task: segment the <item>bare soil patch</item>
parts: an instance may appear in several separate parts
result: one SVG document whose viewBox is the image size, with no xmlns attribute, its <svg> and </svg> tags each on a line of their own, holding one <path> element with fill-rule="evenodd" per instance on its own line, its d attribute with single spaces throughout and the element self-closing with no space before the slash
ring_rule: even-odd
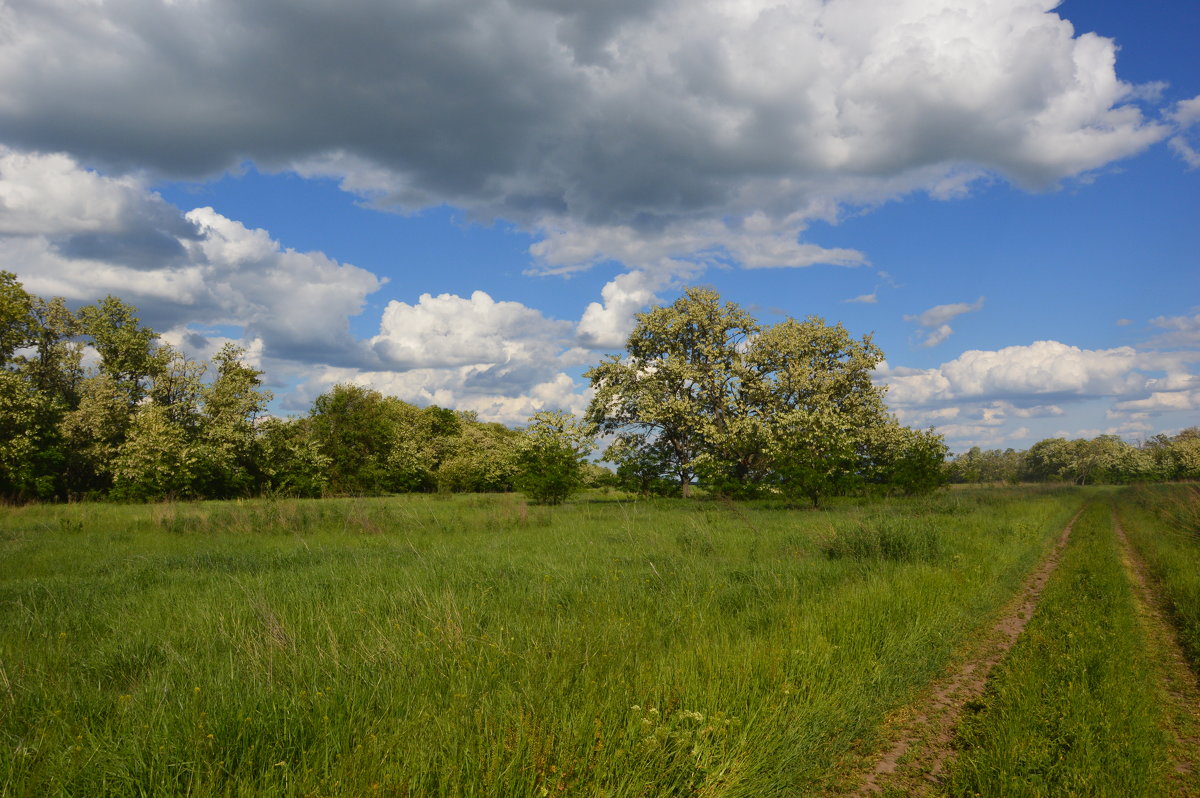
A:
<svg viewBox="0 0 1200 798">
<path fill-rule="evenodd" d="M 866 796 L 884 794 L 927 795 L 932 793 L 940 781 L 946 763 L 953 754 L 954 727 L 964 708 L 982 695 L 990 672 L 1013 646 L 1034 612 L 1046 583 L 1058 565 L 1074 524 L 1084 510 L 1080 509 L 1061 532 L 1052 550 L 1029 576 L 1016 596 L 1004 607 L 997 621 L 967 655 L 956 663 L 947 674 L 933 683 L 917 702 L 892 715 L 891 746 L 874 762 L 851 795 Z"/>
</svg>

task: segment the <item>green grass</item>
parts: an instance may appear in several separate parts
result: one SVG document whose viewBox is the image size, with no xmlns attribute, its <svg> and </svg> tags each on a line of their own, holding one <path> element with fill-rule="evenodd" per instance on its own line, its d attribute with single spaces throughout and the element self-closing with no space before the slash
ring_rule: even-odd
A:
<svg viewBox="0 0 1200 798">
<path fill-rule="evenodd" d="M 1080 503 L 1077 491 L 954 491 L 930 499 L 840 503 L 823 512 L 691 501 L 582 501 L 556 508 L 526 507 L 517 496 L 406 497 L 366 500 L 260 501 L 142 506 L 84 505 L 0 509 L 0 795 L 670 795 L 791 796 L 824 788 L 854 747 L 871 741 L 881 720 L 942 669 L 954 648 L 1008 598 Z"/>
<path fill-rule="evenodd" d="M 1161 595 L 1177 631 L 1179 641 L 1194 670 L 1200 673 L 1200 485 L 1153 485 L 1126 489 L 1120 496 L 1119 511 L 1128 536 L 1150 573 L 1155 588 Z"/>
<path fill-rule="evenodd" d="M 958 742 L 960 750 L 949 777 L 949 794 L 971 796 L 1159 796 L 1165 794 L 1165 777 L 1168 764 L 1168 738 L 1160 726 L 1161 703 L 1156 666 L 1143 641 L 1129 581 L 1121 563 L 1107 503 L 1092 504 L 1076 524 L 1061 564 L 1047 585 L 1038 608 L 1021 638 L 993 675 L 984 699 L 961 722 Z"/>
</svg>

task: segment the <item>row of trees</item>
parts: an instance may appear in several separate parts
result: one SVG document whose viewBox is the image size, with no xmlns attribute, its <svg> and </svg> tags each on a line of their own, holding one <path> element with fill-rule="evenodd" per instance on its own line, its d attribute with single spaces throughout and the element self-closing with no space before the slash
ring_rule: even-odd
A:
<svg viewBox="0 0 1200 798">
<path fill-rule="evenodd" d="M 953 458 L 946 466 L 948 478 L 954 483 L 1023 482 L 1073 482 L 1077 484 L 1122 484 L 1182 480 L 1200 480 L 1200 428 L 1190 427 L 1173 436 L 1157 435 L 1138 445 L 1129 444 L 1115 435 L 1102 435 L 1092 439 L 1075 439 L 1052 438 L 1037 442 L 1027 450 L 985 450 L 975 447 Z"/>
<path fill-rule="evenodd" d="M 497 423 L 480 422 L 473 412 L 455 411 L 435 406 L 419 407 L 356 385 L 338 385 L 316 399 L 307 417 L 271 422 L 275 427 L 291 430 L 292 439 L 310 442 L 325 458 L 323 490 L 340 494 L 411 492 L 497 492 L 523 490 L 538 502 L 557 503 L 580 486 L 602 484 L 612 473 L 585 461 L 594 448 L 594 431 L 567 413 L 546 411 L 533 415 L 524 429 L 516 430 Z M 281 483 L 278 488 L 296 493 L 299 486 Z"/>
<path fill-rule="evenodd" d="M 937 433 L 903 427 L 886 411 L 884 389 L 872 383 L 872 372 L 884 356 L 868 336 L 856 340 L 841 325 L 829 326 L 817 316 L 764 327 L 735 303 L 722 303 L 715 291 L 693 287 L 674 303 L 641 314 L 623 355 L 612 355 L 587 373 L 595 393 L 586 419 L 613 438 L 604 459 L 617 464 L 620 478 L 646 492 L 689 491 L 694 484 L 731 496 L 776 495 L 818 503 L 823 496 L 868 490 L 920 493 L 943 484 L 946 447 Z"/>
<path fill-rule="evenodd" d="M 522 489 L 539 501 L 559 501 L 580 484 L 614 482 L 645 493 L 687 493 L 696 485 L 727 496 L 775 495 L 818 502 L 823 496 L 870 489 L 919 493 L 943 483 L 945 447 L 938 434 L 901 427 L 888 413 L 870 374 L 883 355 L 867 336 L 859 340 L 817 318 L 762 327 L 745 311 L 708 290 L 693 289 L 675 303 L 641 315 L 624 354 L 607 358 L 588 373 L 595 395 L 584 421 L 559 413 L 538 413 L 523 431 L 481 421 L 474 415 L 433 406 L 422 408 L 359 386 L 340 385 L 316 399 L 308 415 L 285 420 L 268 416 L 261 372 L 243 362 L 243 351 L 229 344 L 207 364 L 188 358 L 140 323 L 135 309 L 112 296 L 73 313 L 61 299 L 44 300 L 25 291 L 13 274 L 0 272 L 0 496 L 15 500 L 87 497 L 146 500 L 170 496 L 222 498 L 272 492 L 305 495 L 423 491 L 498 491 Z M 611 437 L 605 458 L 617 465 L 617 475 L 586 461 L 598 432 Z"/>
<path fill-rule="evenodd" d="M 694 486 L 728 496 L 770 495 L 818 503 L 823 497 L 854 492 L 925 492 L 945 483 L 1041 480 L 1099 482 L 1200 478 L 1200 432 L 1194 429 L 1133 447 L 1110 435 L 1087 441 L 1045 440 L 1025 452 L 972 450 L 945 464 L 946 447 L 937 433 L 902 427 L 886 410 L 883 391 L 870 377 L 883 355 L 868 336 L 859 339 L 814 317 L 762 327 L 745 310 L 706 289 L 690 289 L 676 303 L 641 314 L 624 354 L 609 356 L 587 373 L 594 392 L 585 420 L 561 413 L 538 413 L 521 431 L 479 420 L 474 414 L 432 406 L 422 408 L 359 386 L 340 384 L 316 399 L 308 415 L 289 419 L 269 417 L 261 372 L 245 363 L 242 350 L 227 344 L 208 364 L 187 358 L 140 323 L 134 308 L 112 297 L 72 312 L 61 299 L 45 300 L 27 293 L 12 274 L 0 272 L 0 497 L 14 500 L 98 497 L 145 501 L 169 496 L 220 498 L 278 492 L 303 496 L 428 491 L 525 491 L 537 501 L 557 502 L 583 484 L 617 484 L 647 494 L 689 493 Z M 609 437 L 605 459 L 617 466 L 617 474 L 587 462 L 598 433 Z"/>
<path fill-rule="evenodd" d="M 243 362 L 243 350 L 228 344 L 208 364 L 188 358 L 141 324 L 134 308 L 112 297 L 72 312 L 61 299 L 45 300 L 26 292 L 14 275 L 0 271 L 0 497 L 10 500 L 92 498 L 147 500 L 163 498 L 225 498 L 275 492 L 306 496 L 421 491 L 503 491 L 524 488 L 537 501 L 556 502 L 587 480 L 598 481 L 611 472 L 584 462 L 592 447 L 591 428 L 561 413 L 539 413 L 524 431 L 479 421 L 475 415 L 434 406 L 421 408 L 361 387 L 342 384 L 316 399 L 307 416 L 283 420 L 265 414 L 271 394 L 263 388 L 262 373 Z"/>
<path fill-rule="evenodd" d="M 16 500 L 109 496 L 124 499 L 147 499 L 170 495 L 228 497 L 271 488 L 281 472 L 275 463 L 299 470 L 283 478 L 318 483 L 326 460 L 316 446 L 296 435 L 287 423 L 261 419 L 270 395 L 262 389 L 261 373 L 242 362 L 240 349 L 227 345 L 207 364 L 193 360 L 158 340 L 157 333 L 141 324 L 134 308 L 112 297 L 72 312 L 61 299 L 44 300 L 25 291 L 13 274 L 0 271 L 0 497 Z"/>
</svg>

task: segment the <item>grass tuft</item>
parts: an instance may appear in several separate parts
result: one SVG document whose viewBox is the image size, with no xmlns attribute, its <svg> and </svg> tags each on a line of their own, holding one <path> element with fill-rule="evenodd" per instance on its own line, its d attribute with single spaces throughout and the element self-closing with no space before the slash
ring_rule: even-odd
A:
<svg viewBox="0 0 1200 798">
<path fill-rule="evenodd" d="M 941 558 L 944 548 L 938 529 L 927 518 L 897 517 L 876 517 L 838 529 L 821 543 L 822 550 L 831 559 L 844 559 L 857 561 L 934 562 Z"/>
</svg>

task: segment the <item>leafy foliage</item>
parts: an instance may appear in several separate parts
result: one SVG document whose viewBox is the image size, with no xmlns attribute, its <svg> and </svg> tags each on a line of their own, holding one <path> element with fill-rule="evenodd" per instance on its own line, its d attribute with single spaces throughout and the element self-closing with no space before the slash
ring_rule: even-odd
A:
<svg viewBox="0 0 1200 798">
<path fill-rule="evenodd" d="M 721 304 L 715 291 L 693 288 L 670 307 L 658 307 L 642 315 L 627 344 L 627 357 L 611 356 L 586 373 L 595 392 L 587 417 L 603 433 L 616 433 L 619 444 L 613 456 L 627 460 L 634 455 L 643 468 L 647 463 L 659 463 L 686 492 L 701 469 L 716 471 L 731 466 L 739 470 L 735 477 L 749 476 L 748 463 L 729 464 L 729 455 L 749 441 L 737 423 L 746 416 L 742 409 L 742 390 L 747 371 L 739 350 L 760 330 L 749 315 L 732 303 Z"/>
<path fill-rule="evenodd" d="M 328 487 L 330 458 L 326 455 L 312 431 L 312 425 L 308 419 L 288 419 L 267 418 L 257 427 L 261 457 L 262 490 L 267 493 L 309 497 L 321 496 Z"/>
<path fill-rule="evenodd" d="M 200 452 L 184 427 L 172 420 L 164 408 L 157 405 L 150 404 L 141 406 L 134 412 L 129 432 L 113 461 L 113 494 L 115 498 L 135 500 L 154 500 L 168 498 L 185 498 L 197 495 L 195 487 L 200 466 Z"/>
<path fill-rule="evenodd" d="M 944 482 L 941 466 L 946 450 L 937 434 L 907 431 L 886 413 L 882 388 L 874 385 L 870 375 L 884 356 L 868 337 L 854 339 L 840 324 L 829 326 L 821 318 L 791 319 L 765 329 L 734 303 L 724 303 L 709 289 L 691 289 L 675 303 L 640 315 L 624 356 L 611 356 L 587 374 L 595 392 L 587 418 L 616 439 L 605 454 L 625 481 L 642 492 L 661 492 L 665 480 L 672 477 L 685 494 L 695 482 L 724 495 L 747 496 L 763 492 L 818 503 L 822 497 L 859 490 L 871 482 L 887 482 L 907 493 L 925 492 Z"/>
<path fill-rule="evenodd" d="M 33 343 L 35 329 L 32 316 L 33 297 L 26 292 L 13 273 L 0 270 L 0 367 L 6 367 L 13 358 L 17 351 Z"/>
<path fill-rule="evenodd" d="M 569 413 L 542 411 L 530 418 L 517 458 L 518 471 L 517 486 L 535 504 L 559 504 L 584 485 L 585 459 L 595 447 L 595 426 L 577 419 Z"/>
</svg>

